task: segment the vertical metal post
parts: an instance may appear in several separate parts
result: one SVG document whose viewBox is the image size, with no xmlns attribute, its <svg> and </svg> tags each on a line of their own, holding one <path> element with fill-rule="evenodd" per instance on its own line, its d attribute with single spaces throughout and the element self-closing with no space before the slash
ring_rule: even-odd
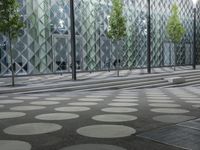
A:
<svg viewBox="0 0 200 150">
<path fill-rule="evenodd" d="M 150 0 L 147 0 L 148 5 L 147 18 L 147 71 L 150 75 L 151 71 L 151 17 L 150 4 Z"/>
<path fill-rule="evenodd" d="M 193 38 L 193 69 L 196 69 L 196 60 L 197 56 L 196 58 L 197 53 L 195 52 L 197 52 L 196 49 L 196 9 L 195 5 L 193 9 L 194 13 L 194 21 L 193 26 L 194 24 L 194 27 L 193 31 L 194 29 Z"/>
<path fill-rule="evenodd" d="M 72 80 L 76 80 L 77 79 L 76 74 L 76 42 L 75 27 L 75 22 L 74 7 L 74 0 L 70 0 L 70 13 L 71 29 L 71 48 L 72 64 Z"/>
</svg>

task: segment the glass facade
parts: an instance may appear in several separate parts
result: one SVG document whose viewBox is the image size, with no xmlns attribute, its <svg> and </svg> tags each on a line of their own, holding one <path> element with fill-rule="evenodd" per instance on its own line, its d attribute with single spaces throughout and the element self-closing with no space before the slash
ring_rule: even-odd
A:
<svg viewBox="0 0 200 150">
<path fill-rule="evenodd" d="M 123 0 L 124 6 L 124 14 L 127 20 L 127 36 L 121 43 L 121 50 L 117 47 L 108 39 L 106 34 L 108 26 L 108 18 L 112 7 L 111 0 L 75 0 L 75 17 L 77 62 L 76 62 L 78 71 L 94 71 L 116 69 L 114 64 L 118 50 L 121 62 L 121 69 L 145 68 L 147 65 L 147 0 Z M 26 28 L 21 31 L 20 36 L 17 41 L 13 46 L 14 60 L 14 68 L 17 75 L 23 75 L 44 74 L 60 72 L 71 72 L 70 18 L 70 11 L 69 0 L 18 0 L 20 4 L 20 12 L 26 24 Z M 172 66 L 174 63 L 174 47 L 167 36 L 166 30 L 166 26 L 172 4 L 176 2 L 178 4 L 180 12 L 180 18 L 186 30 L 186 33 L 181 43 L 178 45 L 177 60 L 177 65 L 191 65 L 193 60 L 192 56 L 193 34 L 193 7 L 192 0 L 151 0 L 151 57 L 152 67 Z M 0 76 L 10 75 L 10 55 L 8 49 L 8 41 L 6 37 L 1 34 L 0 37 Z M 198 52 L 200 49 L 200 13 L 198 4 L 197 11 L 197 42 Z"/>
</svg>

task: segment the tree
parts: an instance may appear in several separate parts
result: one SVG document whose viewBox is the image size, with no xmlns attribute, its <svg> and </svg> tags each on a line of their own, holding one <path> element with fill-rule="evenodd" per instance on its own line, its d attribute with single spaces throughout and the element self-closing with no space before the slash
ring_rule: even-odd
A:
<svg viewBox="0 0 200 150">
<path fill-rule="evenodd" d="M 108 32 L 107 34 L 110 39 L 115 43 L 118 42 L 118 45 L 121 39 L 127 35 L 126 30 L 126 20 L 124 16 L 123 15 L 123 7 L 122 0 L 112 0 L 112 9 L 109 19 Z M 119 58 L 118 49 L 117 51 L 117 58 L 116 62 L 117 70 L 117 74 L 119 77 Z"/>
<path fill-rule="evenodd" d="M 15 76 L 13 64 L 13 57 L 12 44 L 12 40 L 15 40 L 18 36 L 18 34 L 20 30 L 24 25 L 20 17 L 19 11 L 19 5 L 17 1 L 18 0 L 0 0 L 0 33 L 2 33 L 6 35 L 8 37 L 9 41 L 9 50 L 11 62 L 12 81 L 12 86 L 15 86 L 15 82 L 14 77 Z"/>
<path fill-rule="evenodd" d="M 180 43 L 185 33 L 185 29 L 182 24 L 179 18 L 178 11 L 178 6 L 175 4 L 173 4 L 171 11 L 172 15 L 169 18 L 167 25 L 167 32 L 170 39 L 174 44 L 174 69 L 175 71 L 176 63 L 176 57 L 177 53 L 176 55 L 177 44 Z"/>
</svg>

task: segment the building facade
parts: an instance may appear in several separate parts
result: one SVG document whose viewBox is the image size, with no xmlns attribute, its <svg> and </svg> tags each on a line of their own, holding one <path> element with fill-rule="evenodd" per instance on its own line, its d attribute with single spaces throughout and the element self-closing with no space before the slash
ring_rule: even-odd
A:
<svg viewBox="0 0 200 150">
<path fill-rule="evenodd" d="M 124 14 L 127 20 L 127 36 L 121 43 L 121 48 L 116 47 L 107 36 L 108 18 L 112 7 L 111 0 L 75 0 L 75 19 L 76 37 L 77 71 L 90 71 L 111 70 L 116 68 L 114 64 L 118 50 L 120 58 L 120 69 L 126 69 L 143 68 L 147 67 L 147 0 L 123 0 L 124 6 Z M 20 13 L 27 27 L 21 31 L 20 36 L 17 41 L 13 46 L 14 64 L 13 64 L 16 75 L 25 75 L 46 74 L 64 72 L 71 72 L 70 17 L 70 0 L 18 0 L 20 4 Z M 171 7 L 175 2 L 179 7 L 180 18 L 185 28 L 186 33 L 182 41 L 178 46 L 177 57 L 177 65 L 192 65 L 193 59 L 193 7 L 192 0 L 151 0 L 151 63 L 153 67 L 174 66 L 174 47 L 167 35 L 166 30 L 167 21 L 171 13 Z M 8 49 L 8 40 L 2 33 L 0 36 L 0 76 L 11 75 L 10 66 L 10 55 Z M 200 13 L 198 4 L 197 11 L 197 50 L 200 51 L 200 26 L 199 21 Z"/>
</svg>

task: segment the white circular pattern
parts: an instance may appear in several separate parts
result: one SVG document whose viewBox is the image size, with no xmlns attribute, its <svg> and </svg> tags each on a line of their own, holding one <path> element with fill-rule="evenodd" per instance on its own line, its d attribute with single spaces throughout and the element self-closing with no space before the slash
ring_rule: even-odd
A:
<svg viewBox="0 0 200 150">
<path fill-rule="evenodd" d="M 50 98 L 46 98 L 46 100 L 51 101 L 67 101 L 71 99 L 72 98 L 60 97 L 48 97 Z"/>
<path fill-rule="evenodd" d="M 186 98 L 180 98 L 183 100 L 187 100 L 190 101 L 188 100 L 196 101 L 200 101 L 200 98 L 188 98 L 184 97 Z"/>
<path fill-rule="evenodd" d="M 36 97 L 41 97 L 50 96 L 50 94 L 29 94 L 29 96 Z"/>
<path fill-rule="evenodd" d="M 139 110 L 134 108 L 120 107 L 108 107 L 110 108 L 106 108 L 102 109 L 103 112 L 116 113 L 127 113 L 136 112 Z"/>
<path fill-rule="evenodd" d="M 138 96 L 134 94 L 120 94 L 116 97 L 125 97 L 138 98 Z"/>
<path fill-rule="evenodd" d="M 172 98 L 166 97 L 147 97 L 147 99 L 162 100 L 170 100 Z"/>
<path fill-rule="evenodd" d="M 116 146 L 112 145 L 98 144 L 83 144 L 81 145 L 76 145 L 68 147 L 66 147 L 59 150 L 126 150 L 126 149 Z"/>
<path fill-rule="evenodd" d="M 148 100 L 148 102 L 155 103 L 173 103 L 175 101 L 169 100 Z"/>
<path fill-rule="evenodd" d="M 200 108 L 200 105 L 192 105 L 192 107 L 196 108 Z"/>
<path fill-rule="evenodd" d="M 52 113 L 50 114 L 42 114 L 35 117 L 36 119 L 43 120 L 50 120 L 48 121 L 55 120 L 63 120 L 74 119 L 79 117 L 79 115 L 68 113 Z"/>
<path fill-rule="evenodd" d="M 138 100 L 134 99 L 115 99 L 111 101 L 115 102 L 138 102 Z"/>
<path fill-rule="evenodd" d="M 81 101 L 85 101 L 92 102 L 104 101 L 104 99 L 92 98 L 82 98 L 77 100 Z"/>
<path fill-rule="evenodd" d="M 89 95 L 85 97 L 90 98 L 105 98 L 109 96 L 101 95 Z"/>
<path fill-rule="evenodd" d="M 15 118 L 21 117 L 27 115 L 25 113 L 19 112 L 0 112 L 0 119 L 4 119 Z"/>
<path fill-rule="evenodd" d="M 39 106 L 18 106 L 10 108 L 10 110 L 21 111 L 28 111 L 39 110 L 44 109 L 47 107 Z"/>
<path fill-rule="evenodd" d="M 60 103 L 61 102 L 49 101 L 33 101 L 35 102 L 31 102 L 30 104 L 35 105 L 55 105 Z"/>
<path fill-rule="evenodd" d="M 28 123 L 26 124 L 22 124 L 11 126 L 5 129 L 4 130 L 5 133 L 12 135 L 36 135 L 41 134 L 54 132 L 59 130 L 63 127 L 57 124 L 49 123 Z"/>
<path fill-rule="evenodd" d="M 69 105 L 80 106 L 93 106 L 98 104 L 99 103 L 87 102 L 76 102 L 72 103 L 67 104 Z"/>
<path fill-rule="evenodd" d="M 115 98 L 120 99 L 138 99 L 138 97 L 126 96 L 118 96 Z"/>
<path fill-rule="evenodd" d="M 193 119 L 195 119 L 195 117 L 191 116 L 177 115 L 161 115 L 163 116 L 159 116 L 153 117 L 154 120 L 165 123 L 178 123 Z"/>
<path fill-rule="evenodd" d="M 191 95 L 186 95 L 182 94 L 177 97 L 179 97 L 184 99 L 185 98 L 199 98 L 197 96 Z M 176 94 L 176 96 L 177 96 L 177 95 Z"/>
<path fill-rule="evenodd" d="M 27 96 L 21 96 L 19 97 L 14 97 L 14 99 L 27 100 L 34 100 L 39 99 L 39 97 L 35 97 Z"/>
<path fill-rule="evenodd" d="M 0 140 L 0 150 L 31 150 L 31 145 L 29 143 L 21 141 L 7 140 Z"/>
<path fill-rule="evenodd" d="M 149 106 L 154 107 L 180 107 L 182 106 L 177 104 L 163 103 L 151 103 L 153 104 L 149 104 Z"/>
<path fill-rule="evenodd" d="M 77 134 L 78 132 L 79 134 L 87 137 L 100 138 L 115 138 L 126 137 L 136 133 L 136 130 L 132 128 L 126 126 L 120 125 L 91 125 L 93 126 L 89 126 L 83 127 L 77 130 Z"/>
<path fill-rule="evenodd" d="M 21 100 L 0 100 L 0 104 L 10 104 L 23 103 L 25 101 Z"/>
<path fill-rule="evenodd" d="M 186 103 L 199 104 L 200 104 L 200 101 L 186 101 Z"/>
<path fill-rule="evenodd" d="M 158 108 L 154 109 L 151 109 L 152 112 L 161 113 L 177 114 L 189 113 L 188 112 L 190 111 L 183 109 L 169 108 Z"/>
<path fill-rule="evenodd" d="M 137 117 L 130 115 L 113 114 L 105 114 L 103 115 L 99 115 L 92 117 L 93 120 L 105 122 L 121 122 L 132 121 L 137 119 Z"/>
<path fill-rule="evenodd" d="M 5 95 L 0 95 L 0 98 L 7 98 L 9 96 Z"/>
<path fill-rule="evenodd" d="M 78 112 L 87 111 L 91 109 L 87 107 L 58 107 L 60 108 L 55 108 L 56 111 L 67 112 Z"/>
<path fill-rule="evenodd" d="M 139 104 L 133 103 L 110 103 L 107 105 L 112 106 L 121 107 L 125 107 L 128 106 L 126 107 L 133 106 L 137 106 Z"/>
</svg>

